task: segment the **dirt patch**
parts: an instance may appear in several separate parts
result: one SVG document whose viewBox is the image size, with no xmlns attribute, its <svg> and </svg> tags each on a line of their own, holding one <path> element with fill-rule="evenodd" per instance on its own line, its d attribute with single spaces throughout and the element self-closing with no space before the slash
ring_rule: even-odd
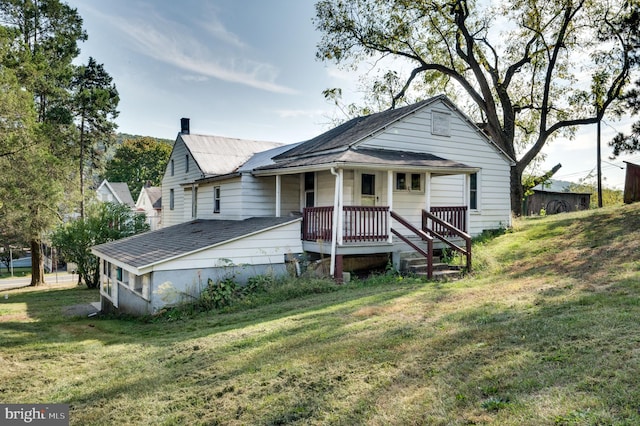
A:
<svg viewBox="0 0 640 426">
<path fill-rule="evenodd" d="M 74 317 L 80 316 L 82 317 L 86 317 L 91 315 L 95 315 L 100 312 L 100 302 L 94 302 L 92 303 L 84 304 L 80 304 L 63 307 L 62 311 L 65 316 Z"/>
</svg>

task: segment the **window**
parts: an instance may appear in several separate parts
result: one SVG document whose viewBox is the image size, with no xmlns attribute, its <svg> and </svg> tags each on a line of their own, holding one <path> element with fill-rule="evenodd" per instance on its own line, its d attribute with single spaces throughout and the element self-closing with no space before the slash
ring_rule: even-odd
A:
<svg viewBox="0 0 640 426">
<path fill-rule="evenodd" d="M 374 196 L 375 194 L 375 175 L 371 174 L 362 174 L 361 183 L 362 183 L 361 194 L 363 195 Z"/>
<path fill-rule="evenodd" d="M 117 267 L 116 270 L 116 277 L 117 281 L 123 282 L 123 269 L 119 267 Z"/>
<path fill-rule="evenodd" d="M 175 170 L 175 166 L 173 158 L 170 162 L 170 172 L 171 176 L 174 176 Z"/>
<path fill-rule="evenodd" d="M 422 187 L 421 186 L 421 174 L 417 173 L 412 173 L 411 176 L 411 184 L 410 189 L 413 191 L 421 191 Z"/>
<path fill-rule="evenodd" d="M 216 213 L 220 213 L 220 198 L 221 193 L 220 186 L 216 186 L 215 188 L 214 186 L 214 207 L 213 212 Z"/>
<path fill-rule="evenodd" d="M 304 176 L 304 185 L 305 203 L 305 207 L 314 207 L 315 203 L 315 172 L 306 172 Z"/>
<path fill-rule="evenodd" d="M 470 187 L 469 208 L 474 210 L 478 210 L 478 184 L 477 173 L 470 174 Z"/>
<path fill-rule="evenodd" d="M 170 189 L 169 206 L 170 210 L 174 210 L 174 189 Z"/>
<path fill-rule="evenodd" d="M 361 174 L 361 199 L 360 201 L 363 206 L 376 206 L 376 196 L 375 189 L 376 191 L 375 178 L 375 174 Z"/>
<path fill-rule="evenodd" d="M 197 210 L 198 192 L 198 188 L 194 187 L 192 191 L 192 218 L 197 218 Z"/>
<path fill-rule="evenodd" d="M 189 171 L 189 155 L 187 155 L 189 154 L 185 155 L 185 173 L 188 173 Z"/>
<path fill-rule="evenodd" d="M 111 264 L 105 260 L 103 260 L 103 272 L 104 276 L 102 282 L 102 289 L 104 293 L 110 296 L 111 296 L 111 290 L 112 286 L 111 277 L 112 273 L 111 268 Z"/>
<path fill-rule="evenodd" d="M 422 188 L 421 183 L 421 173 L 411 173 L 409 176 L 411 181 L 407 181 L 407 173 L 396 173 L 396 180 L 395 189 L 399 191 L 404 190 L 410 189 L 412 191 L 421 191 Z"/>
</svg>

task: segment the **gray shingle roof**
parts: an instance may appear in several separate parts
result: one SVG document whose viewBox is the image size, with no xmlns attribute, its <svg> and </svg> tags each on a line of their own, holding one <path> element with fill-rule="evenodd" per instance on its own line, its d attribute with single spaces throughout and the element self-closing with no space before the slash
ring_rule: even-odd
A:
<svg viewBox="0 0 640 426">
<path fill-rule="evenodd" d="M 95 246 L 91 249 L 95 252 L 137 268 L 148 266 L 216 245 L 243 236 L 296 220 L 289 217 L 278 218 L 270 217 L 256 218 L 241 220 L 197 220 L 176 225 Z"/>
<path fill-rule="evenodd" d="M 128 185 L 124 182 L 108 182 L 108 184 L 111 188 L 115 195 L 122 203 L 127 205 L 133 208 L 135 205 L 135 203 L 130 192 Z"/>
<path fill-rule="evenodd" d="M 212 136 L 192 134 L 180 134 L 179 136 L 184 142 L 187 148 L 200 169 L 205 176 L 223 175 L 235 172 L 240 166 L 252 157 L 255 153 L 265 151 L 282 145 L 281 143 L 260 141 L 247 140 L 217 136 Z"/>
<path fill-rule="evenodd" d="M 147 192 L 147 195 L 154 209 L 160 209 L 161 207 L 161 202 L 162 196 L 161 187 L 147 187 L 142 189 Z"/>
<path fill-rule="evenodd" d="M 262 167 L 256 170 L 264 170 L 281 169 L 341 163 L 375 165 L 392 165 L 397 166 L 439 169 L 439 168 L 472 169 L 471 167 L 461 163 L 441 158 L 431 154 L 423 153 L 409 153 L 404 151 L 400 151 L 373 149 L 350 149 L 346 151 L 325 153 L 308 157 L 298 158 L 284 159 L 275 164 Z"/>
<path fill-rule="evenodd" d="M 385 111 L 365 116 L 352 119 L 342 124 L 279 155 L 273 158 L 275 161 L 293 157 L 307 155 L 340 148 L 345 148 L 380 130 L 405 116 L 414 112 L 429 104 L 438 100 L 447 99 L 443 96 L 438 96 L 404 107 Z"/>
</svg>

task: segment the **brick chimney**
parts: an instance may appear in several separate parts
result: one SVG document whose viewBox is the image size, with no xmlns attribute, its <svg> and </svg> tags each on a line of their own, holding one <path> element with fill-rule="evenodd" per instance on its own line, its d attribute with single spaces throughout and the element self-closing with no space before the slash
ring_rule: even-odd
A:
<svg viewBox="0 0 640 426">
<path fill-rule="evenodd" d="M 181 133 L 184 134 L 190 134 L 190 119 L 188 118 L 181 118 Z"/>
</svg>

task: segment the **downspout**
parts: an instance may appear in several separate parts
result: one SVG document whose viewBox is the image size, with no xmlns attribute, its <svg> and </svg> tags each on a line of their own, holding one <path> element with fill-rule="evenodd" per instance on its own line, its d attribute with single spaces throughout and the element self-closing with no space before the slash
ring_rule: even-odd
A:
<svg viewBox="0 0 640 426">
<path fill-rule="evenodd" d="M 341 176 L 336 172 L 334 167 L 331 167 L 330 171 L 335 177 L 334 200 L 334 205 L 332 217 L 332 233 L 331 252 L 330 275 L 333 277 L 335 274 L 335 263 L 337 247 L 337 231 L 338 227 L 339 207 L 339 195 L 340 187 L 341 183 L 339 177 Z"/>
</svg>

